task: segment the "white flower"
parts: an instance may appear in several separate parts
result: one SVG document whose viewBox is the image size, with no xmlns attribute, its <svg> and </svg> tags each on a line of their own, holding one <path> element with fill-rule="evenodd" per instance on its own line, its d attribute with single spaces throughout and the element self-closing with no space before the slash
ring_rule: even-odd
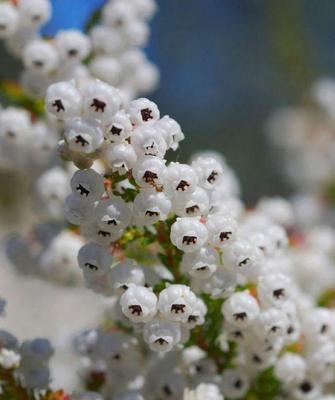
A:
<svg viewBox="0 0 335 400">
<path fill-rule="evenodd" d="M 159 120 L 160 114 L 158 107 L 155 103 L 145 98 L 141 98 L 131 102 L 129 106 L 128 111 L 131 120 L 134 125 L 137 126 Z"/>
<path fill-rule="evenodd" d="M 59 119 L 66 119 L 73 118 L 79 115 L 81 110 L 82 104 L 82 97 L 80 92 L 75 88 L 74 82 L 70 81 L 71 82 L 60 82 L 50 85 L 47 90 L 45 100 L 47 110 L 50 114 L 54 115 Z"/>
<path fill-rule="evenodd" d="M 224 400 L 223 396 L 222 396 L 218 387 L 214 384 L 210 383 L 206 384 L 202 383 L 203 384 L 199 384 L 194 390 L 185 389 L 183 400 Z"/>
<path fill-rule="evenodd" d="M 20 24 L 25 27 L 37 29 L 46 22 L 47 22 L 51 15 L 51 4 L 49 0 L 18 0 L 18 10 L 20 17 Z"/>
<path fill-rule="evenodd" d="M 269 306 L 280 307 L 284 305 L 290 298 L 290 294 L 291 284 L 290 278 L 282 274 L 272 274 L 270 273 L 259 277 L 258 281 L 257 288 L 259 299 L 262 305 L 269 307 Z"/>
<path fill-rule="evenodd" d="M 76 171 L 71 180 L 71 187 L 73 194 L 79 197 L 84 201 L 92 203 L 97 200 L 99 200 L 104 192 L 104 182 L 102 176 L 92 169 L 87 169 L 85 170 L 80 170 Z"/>
<path fill-rule="evenodd" d="M 161 291 L 159 295 L 158 308 L 161 314 L 166 318 L 172 321 L 187 322 L 188 319 L 197 305 L 197 299 L 195 295 L 188 286 L 179 284 L 174 284 Z"/>
<path fill-rule="evenodd" d="M 63 214 L 64 200 L 65 202 L 69 192 L 69 176 L 62 168 L 55 166 L 43 173 L 37 180 L 35 184 L 35 195 L 37 199 L 37 203 L 39 207 L 39 211 L 42 215 L 42 211 L 45 210 L 47 215 L 57 219 L 61 219 Z"/>
<path fill-rule="evenodd" d="M 226 320 L 230 323 L 238 327 L 243 328 L 248 327 L 259 314 L 259 306 L 255 298 L 246 291 L 242 292 L 237 292 L 231 295 L 224 303 L 222 307 L 222 312 Z"/>
<path fill-rule="evenodd" d="M 176 222 L 172 225 L 170 237 L 171 241 L 176 247 L 185 252 L 193 252 L 201 249 L 201 247 L 207 242 L 208 232 L 206 226 L 200 222 L 199 218 L 193 217 L 195 218 L 177 218 Z"/>
<path fill-rule="evenodd" d="M 112 263 L 112 257 L 110 253 L 106 251 L 103 247 L 95 243 L 88 243 L 81 247 L 78 253 L 78 263 L 84 274 L 88 276 L 97 276 L 104 275 L 108 272 L 111 267 Z"/>
<path fill-rule="evenodd" d="M 89 67 L 92 74 L 100 80 L 108 83 L 111 85 L 118 86 L 122 75 L 123 69 L 122 71 L 122 66 L 119 59 L 110 56 L 100 55 L 95 57 L 89 62 Z M 123 97 L 123 93 L 120 93 L 121 97 Z"/>
<path fill-rule="evenodd" d="M 250 381 L 247 375 L 242 371 L 238 369 L 229 368 L 225 369 L 222 375 L 222 381 L 221 386 L 223 394 L 230 399 L 239 399 L 244 397 L 249 389 Z"/>
<path fill-rule="evenodd" d="M 129 224 L 131 219 L 131 210 L 128 204 L 121 198 L 116 196 L 112 198 L 99 201 L 94 210 L 95 216 L 98 224 L 103 230 L 112 232 L 118 229 L 122 229 L 126 228 Z"/>
<path fill-rule="evenodd" d="M 77 225 L 81 225 L 85 222 L 90 218 L 93 211 L 93 204 L 85 201 L 80 197 L 74 194 L 70 194 L 65 200 L 64 209 L 64 214 L 67 221 L 72 224 Z"/>
<path fill-rule="evenodd" d="M 189 273 L 189 275 L 198 279 L 206 279 L 213 275 L 217 268 L 219 264 L 219 258 L 217 252 L 211 248 L 203 247 L 198 251 L 190 253 L 185 253 L 182 258 L 181 267 L 183 271 Z"/>
<path fill-rule="evenodd" d="M 19 354 L 12 350 L 7 349 L 5 348 L 1 348 L 0 351 L 0 365 L 5 369 L 10 369 L 18 367 L 20 363 L 21 357 Z"/>
<path fill-rule="evenodd" d="M 77 63 L 85 59 L 89 54 L 91 47 L 90 41 L 86 35 L 79 31 L 70 29 L 70 30 L 59 31 L 56 35 L 54 39 L 54 43 L 58 51 L 61 60 L 66 63 L 73 64 Z"/>
<path fill-rule="evenodd" d="M 160 128 L 153 123 L 148 123 L 137 126 L 134 130 L 132 136 L 132 144 L 138 156 L 138 157 L 145 156 L 155 156 L 161 158 L 163 158 L 167 150 L 167 146 Z"/>
<path fill-rule="evenodd" d="M 322 392 L 321 386 L 319 383 L 309 378 L 305 378 L 294 387 L 290 393 L 293 399 L 296 400 L 316 400 L 321 398 L 321 390 Z"/>
<path fill-rule="evenodd" d="M 119 264 L 112 268 L 111 276 L 112 280 L 113 287 L 116 293 L 117 294 L 121 294 L 126 291 L 129 287 L 138 286 L 143 286 L 145 282 L 145 276 L 142 268 L 134 263 L 135 262 L 129 259 Z"/>
<path fill-rule="evenodd" d="M 5 2 L 0 4 L 0 37 L 1 39 L 6 38 L 14 34 L 18 27 L 19 20 L 19 16 L 16 8 L 9 2 Z"/>
<path fill-rule="evenodd" d="M 259 269 L 263 260 L 261 252 L 255 244 L 250 242 L 246 240 L 238 239 L 227 249 L 227 261 L 235 266 L 237 272 L 244 275 L 252 277 L 257 276 Z"/>
<path fill-rule="evenodd" d="M 292 353 L 284 353 L 277 361 L 275 365 L 275 369 L 274 369 L 276 377 L 286 386 L 290 386 L 295 383 L 302 381 L 305 375 L 306 369 L 306 363 L 304 359 L 301 355 Z"/>
<path fill-rule="evenodd" d="M 168 116 L 164 116 L 164 117 L 156 122 L 157 126 L 163 131 L 163 136 L 168 147 L 175 151 L 176 150 L 177 150 L 179 146 L 179 142 L 183 140 L 184 139 L 184 135 L 179 124 L 173 119 Z"/>
<path fill-rule="evenodd" d="M 205 215 L 207 213 L 209 206 L 209 198 L 206 191 L 200 187 L 196 187 L 193 192 L 186 196 L 180 196 L 174 199 L 173 203 L 175 212 L 178 216 L 183 217 L 193 217 Z"/>
<path fill-rule="evenodd" d="M 25 145 L 29 144 L 29 142 L 32 138 L 31 132 L 32 126 L 28 112 L 22 109 L 12 107 L 8 107 L 7 109 L 1 110 L 0 115 L 0 139 L 3 141 Z"/>
<path fill-rule="evenodd" d="M 111 118 L 119 111 L 121 104 L 121 98 L 118 90 L 109 85 L 101 81 L 97 80 L 89 85 L 85 88 L 83 95 L 83 109 L 86 116 L 100 120 L 108 121 Z"/>
<path fill-rule="evenodd" d="M 65 230 L 62 231 L 52 239 L 47 248 L 41 253 L 39 263 L 40 265 L 42 276 L 54 280 L 63 284 L 76 284 L 81 282 L 80 275 L 77 265 L 77 254 L 83 243 L 82 237 L 77 234 Z"/>
<path fill-rule="evenodd" d="M 36 40 L 28 43 L 25 47 L 23 51 L 23 62 L 26 68 L 39 74 L 48 74 L 56 70 L 59 64 L 59 58 L 56 50 L 54 46 L 47 42 L 43 40 Z"/>
<path fill-rule="evenodd" d="M 157 298 L 155 294 L 149 289 L 145 287 L 139 286 L 131 287 L 123 293 L 120 299 L 120 304 L 123 312 L 131 321 L 137 323 L 142 322 L 148 322 L 153 319 L 157 311 Z"/>
<path fill-rule="evenodd" d="M 194 328 L 195 326 L 204 324 L 207 311 L 207 307 L 203 300 L 199 298 L 198 297 L 194 305 L 191 313 L 188 317 L 186 324 L 187 328 Z"/>
<path fill-rule="evenodd" d="M 273 222 L 283 226 L 290 226 L 293 224 L 294 220 L 293 208 L 289 202 L 283 198 L 277 197 L 270 198 L 264 198 L 259 201 L 257 205 L 257 209 L 263 214 L 269 217 Z"/>
<path fill-rule="evenodd" d="M 228 268 L 217 268 L 215 272 L 210 276 L 208 278 L 202 279 L 197 278 L 192 280 L 192 289 L 197 293 L 206 293 L 210 295 L 213 299 L 222 298 L 226 298 L 230 296 L 234 291 L 237 284 L 237 276 L 235 272 Z"/>
<path fill-rule="evenodd" d="M 232 218 L 222 216 L 217 214 L 213 214 L 208 217 L 206 224 L 206 228 L 207 226 L 209 236 L 208 237 L 209 243 L 214 247 L 219 247 L 224 248 L 227 244 L 231 244 L 235 237 L 237 229 L 237 222 Z"/>
<path fill-rule="evenodd" d="M 119 143 L 130 137 L 132 130 L 132 126 L 129 115 L 123 110 L 119 110 L 111 119 L 108 120 L 108 124 L 105 129 L 107 137 L 111 142 L 115 143 Z"/>
<path fill-rule="evenodd" d="M 105 247 L 109 247 L 122 236 L 123 232 L 123 228 L 116 228 L 112 230 L 114 231 L 109 230 L 109 231 L 102 229 L 101 228 L 94 219 L 90 219 L 90 214 L 86 219 L 81 225 L 81 233 L 86 239 L 97 243 Z M 94 216 L 93 210 L 91 212 Z"/>
<path fill-rule="evenodd" d="M 64 134 L 67 142 L 69 146 L 70 150 L 87 154 L 93 153 L 96 150 L 101 146 L 104 140 L 103 132 L 98 124 L 91 119 L 87 120 L 79 118 L 74 118 L 67 124 L 66 129 Z"/>
<path fill-rule="evenodd" d="M 252 327 L 254 331 L 256 336 L 260 337 L 264 336 L 264 339 L 268 339 L 270 341 L 276 340 L 279 337 L 284 337 L 287 331 L 289 325 L 289 321 L 287 316 L 283 310 L 272 307 L 260 311 L 257 317 L 254 321 Z"/>
<path fill-rule="evenodd" d="M 125 174 L 134 167 L 137 159 L 137 156 L 133 146 L 127 142 L 123 142 L 118 144 L 108 146 L 104 153 L 104 158 L 107 164 L 113 171 L 118 171 L 121 175 Z"/>
<path fill-rule="evenodd" d="M 166 166 L 166 161 L 153 156 L 145 156 L 138 159 L 133 169 L 133 174 L 135 179 L 139 186 L 144 187 L 158 187 L 163 186 L 165 180 Z"/>
<path fill-rule="evenodd" d="M 195 170 L 199 177 L 199 185 L 206 189 L 210 190 L 215 187 L 219 183 L 223 173 L 223 169 L 221 165 L 215 158 L 209 157 L 199 157 L 192 162 L 192 166 Z"/>
<path fill-rule="evenodd" d="M 157 5 L 155 1 L 156 0 L 134 0 L 133 3 L 135 9 L 139 17 L 144 20 L 148 20 L 152 18 L 155 13 L 157 9 Z"/>
<path fill-rule="evenodd" d="M 136 224 L 140 226 L 143 225 L 150 225 L 160 221 L 166 220 L 169 213 L 171 209 L 171 203 L 170 199 L 166 196 L 164 192 L 157 192 L 153 189 L 144 189 L 135 197 L 134 202 L 133 212 Z"/>
<path fill-rule="evenodd" d="M 164 352 L 171 351 L 174 346 L 180 342 L 181 338 L 181 333 L 179 324 L 169 321 L 154 320 L 149 322 L 144 325 L 143 336 L 144 340 L 149 346 L 151 350 L 156 351 Z"/>
<path fill-rule="evenodd" d="M 182 164 L 175 162 L 171 162 L 167 169 L 165 186 L 167 191 L 171 196 L 175 196 L 175 200 L 177 201 L 181 198 L 182 199 L 188 198 L 189 194 L 193 192 L 196 188 L 198 183 L 198 177 L 194 169 L 190 166 L 186 164 Z"/>
<path fill-rule="evenodd" d="M 128 2 L 109 2 L 103 9 L 102 17 L 103 19 L 103 23 L 108 26 L 112 28 L 117 28 L 122 27 L 127 24 L 132 23 L 136 18 L 135 10 L 133 6 Z"/>
</svg>

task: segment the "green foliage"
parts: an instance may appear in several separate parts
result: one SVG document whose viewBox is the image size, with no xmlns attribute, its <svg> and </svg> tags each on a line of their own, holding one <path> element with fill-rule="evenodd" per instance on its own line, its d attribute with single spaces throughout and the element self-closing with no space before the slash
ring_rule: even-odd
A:
<svg viewBox="0 0 335 400">
<path fill-rule="evenodd" d="M 221 312 L 221 309 L 224 299 L 212 299 L 208 294 L 203 294 L 202 298 L 206 304 L 208 309 L 204 325 L 197 327 L 192 331 L 190 339 L 186 346 L 196 345 L 207 352 L 208 356 L 216 363 L 219 371 L 223 371 L 224 369 L 232 366 L 232 361 L 236 351 L 236 345 L 233 343 L 228 343 L 228 350 L 224 351 L 219 347 L 218 338 L 220 335 L 222 330 L 223 316 Z"/>
<path fill-rule="evenodd" d="M 331 183 L 327 189 L 326 196 L 329 201 L 333 207 L 335 204 L 335 182 Z"/>
<path fill-rule="evenodd" d="M 102 7 L 99 8 L 91 14 L 90 18 L 87 21 L 84 28 L 85 33 L 87 33 L 96 25 L 100 23 L 102 15 Z"/>
<path fill-rule="evenodd" d="M 224 301 L 223 299 L 212 299 L 208 294 L 203 294 L 202 297 L 208 309 L 205 323 L 203 327 L 205 340 L 209 346 L 217 347 L 217 339 L 220 334 L 222 327 L 223 320 L 223 316 L 221 310 L 222 305 Z"/>
<path fill-rule="evenodd" d="M 321 294 L 318 300 L 318 305 L 319 307 L 323 307 L 334 308 L 335 306 L 335 289 L 331 289 L 327 290 Z"/>
<path fill-rule="evenodd" d="M 125 201 L 128 202 L 133 202 L 137 194 L 139 193 L 140 189 L 136 182 L 132 176 L 131 174 L 127 174 L 121 175 L 117 172 L 114 173 L 109 175 L 105 175 L 105 178 L 110 179 L 110 180 L 112 184 L 112 190 L 114 195 L 119 196 Z M 128 179 L 131 184 L 132 186 L 133 184 L 134 189 L 132 188 L 123 189 L 122 192 L 118 192 L 116 188 L 117 183 L 124 181 L 124 180 Z"/>
<path fill-rule="evenodd" d="M 245 400 L 275 400 L 276 396 L 280 395 L 280 384 L 274 375 L 273 368 L 270 368 L 261 372 L 257 377 L 254 382 L 252 387 L 247 395 Z"/>
<path fill-rule="evenodd" d="M 163 280 L 161 281 L 154 286 L 153 289 L 154 293 L 158 294 L 163 290 L 170 284 L 174 282 L 172 282 L 167 280 Z"/>
<path fill-rule="evenodd" d="M 35 99 L 27 95 L 20 86 L 18 86 L 15 82 L 9 81 L 2 81 L 0 84 L 0 97 L 1 103 L 8 103 L 14 106 L 21 107 L 29 111 L 34 115 L 39 117 L 45 115 L 45 110 L 44 103 L 43 99 Z"/>
</svg>

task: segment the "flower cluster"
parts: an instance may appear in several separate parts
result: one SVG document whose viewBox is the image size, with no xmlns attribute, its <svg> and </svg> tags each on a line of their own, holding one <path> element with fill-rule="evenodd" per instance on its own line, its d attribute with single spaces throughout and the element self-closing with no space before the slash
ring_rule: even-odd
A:
<svg viewBox="0 0 335 400">
<path fill-rule="evenodd" d="M 108 68 L 108 72 L 120 89 L 123 101 L 128 101 L 138 93 L 153 89 L 158 79 L 158 73 L 155 66 L 148 61 L 141 47 L 145 45 L 149 36 L 148 22 L 155 13 L 156 5 L 154 0 L 110 0 L 87 23 L 88 34 L 73 29 L 60 31 L 52 38 L 44 38 L 39 29 L 47 22 L 52 12 L 50 0 L 7 0 L 0 3 L 0 39 L 4 39 L 7 49 L 22 61 L 24 68 L 18 85 L 10 81 L 1 83 L 4 97 L 18 106 L 0 110 L 0 172 L 5 174 L 2 191 L 6 194 L 5 202 L 10 202 L 12 211 L 5 217 L 12 222 L 5 223 L 16 227 L 21 224 L 27 225 L 26 210 L 21 201 L 23 197 L 26 203 L 32 202 L 34 209 L 34 216 L 32 220 L 44 221 L 50 216 L 53 221 L 63 219 L 63 201 L 68 193 L 67 176 L 67 169 L 57 158 L 55 150 L 63 124 L 55 124 L 55 118 L 45 118 L 43 104 L 40 97 L 44 97 L 46 89 L 51 83 L 66 79 L 73 79 L 79 87 L 85 87 Z M 95 40 L 95 26 L 99 32 L 98 37 L 105 38 L 105 43 L 119 42 L 119 46 L 112 51 L 104 50 L 96 46 L 100 39 Z M 13 178 L 18 183 L 12 184 Z"/>
<path fill-rule="evenodd" d="M 35 276 L 67 286 L 82 285 L 82 277 L 77 265 L 77 255 L 79 250 L 83 244 L 83 239 L 76 233 L 66 230 L 61 230 L 59 227 L 49 223 L 35 225 L 27 234 L 16 234 L 9 237 L 6 242 L 6 254 L 9 260 L 16 269 L 23 275 Z"/>
<path fill-rule="evenodd" d="M 129 400 L 182 399 L 185 390 L 185 400 L 203 400 L 204 398 L 212 400 L 223 400 L 219 383 L 219 377 L 217 368 L 214 362 L 206 357 L 206 353 L 197 347 L 192 346 L 180 351 L 175 351 L 158 355 L 157 353 L 146 353 L 134 336 L 120 332 L 105 332 L 101 330 L 90 330 L 82 333 L 75 341 L 75 347 L 85 361 L 85 366 L 81 374 L 90 377 L 99 375 L 103 377 L 104 385 L 100 390 L 103 397 L 108 397 L 119 400 Z M 191 391 L 186 389 L 189 387 L 195 388 Z M 205 389 L 207 390 L 206 397 L 200 397 L 205 395 Z M 209 383 L 204 386 L 203 382 Z"/>
<path fill-rule="evenodd" d="M 335 165 L 334 154 L 335 136 L 333 127 L 335 115 L 334 103 L 335 95 L 335 83 L 333 79 L 322 78 L 312 86 L 308 105 L 292 107 L 276 111 L 269 119 L 267 129 L 270 142 L 281 157 L 281 164 L 283 168 L 283 172 L 299 191 L 315 194 L 324 193 L 329 185 L 334 185 L 334 171 Z"/>
<path fill-rule="evenodd" d="M 0 5 L 0 38 L 5 39 L 8 50 L 15 55 L 20 56 L 25 45 L 36 38 L 38 35 L 39 30 L 49 19 L 51 15 L 51 4 L 49 0 L 19 0 L 15 2 L 11 1 L 3 1 Z"/>
<path fill-rule="evenodd" d="M 24 172 L 29 167 L 29 175 L 32 177 L 56 162 L 55 151 L 57 147 L 58 135 L 56 128 L 49 120 L 37 119 L 33 120 L 29 112 L 22 108 L 14 107 L 9 107 L 0 110 L 0 169 L 4 170 Z"/>
<path fill-rule="evenodd" d="M 0 4 L 0 38 L 6 39 L 7 48 L 23 62 L 24 69 L 20 79 L 22 85 L 27 92 L 34 96 L 43 97 L 46 89 L 51 83 L 63 80 L 74 79 L 78 85 L 84 85 L 95 77 L 106 81 L 120 88 L 126 100 L 132 99 L 139 93 L 149 92 L 156 86 L 158 79 L 158 72 L 156 67 L 148 61 L 141 47 L 145 46 L 149 37 L 149 31 L 148 22 L 155 12 L 156 5 L 154 0 L 110 0 L 102 9 L 101 24 L 93 27 L 87 35 L 79 30 L 71 29 L 59 31 L 51 40 L 41 37 L 38 31 L 51 15 L 51 5 L 49 0 L 18 0 L 16 7 L 9 1 Z"/>
<path fill-rule="evenodd" d="M 160 367 L 150 360 L 137 391 L 146 397 L 180 398 L 185 387 L 197 387 L 177 358 L 184 352 L 169 352 L 185 347 L 186 355 L 191 343 L 194 352 L 203 354 L 200 359 L 211 366 L 210 377 L 196 382 L 209 381 L 219 387 L 221 393 L 229 399 L 241 398 L 251 392 L 257 375 L 273 369 L 273 379 L 281 385 L 281 393 L 298 400 L 319 398 L 334 378 L 335 350 L 333 331 L 335 316 L 331 311 L 317 306 L 319 296 L 334 285 L 334 277 L 331 271 L 331 255 L 335 249 L 333 232 L 323 230 L 324 249 L 318 240 L 320 233 L 304 232 L 310 250 L 315 257 L 315 248 L 319 249 L 329 273 L 314 279 L 315 289 L 309 293 L 317 263 L 321 265 L 319 257 L 313 262 L 293 235 L 295 216 L 291 204 L 280 198 L 262 199 L 252 211 L 246 211 L 239 197 L 238 183 L 222 157 L 212 153 L 203 153 L 193 158 L 190 164 L 165 161 L 168 149 L 176 150 L 184 136 L 178 123 L 167 116 L 161 117 L 157 105 L 145 98 L 133 100 L 124 108 L 118 91 L 104 82 L 97 81 L 80 90 L 71 82 L 63 82 L 50 86 L 46 95 L 46 109 L 65 123 L 61 154 L 81 168 L 71 178 L 72 193 L 65 202 L 65 215 L 71 224 L 79 225 L 81 233 L 89 242 L 79 250 L 78 261 L 87 286 L 96 292 L 116 298 L 111 317 L 122 327 L 129 329 L 152 350 L 166 355 L 159 357 Z M 107 334 L 102 331 L 84 333 L 80 340 L 80 348 L 90 360 L 90 369 L 102 368 L 105 378 L 104 390 L 109 393 L 117 378 L 120 391 L 125 394 L 129 385 L 139 379 L 135 359 L 141 364 L 143 356 L 139 343 L 124 333 Z M 146 260 L 131 251 L 131 244 L 137 240 L 150 255 Z M 161 372 L 163 358 L 169 372 L 174 370 L 174 388 L 166 382 L 170 378 Z M 104 166 L 103 175 L 89 167 L 98 159 Z M 160 379 L 151 377 L 158 370 L 162 373 Z M 147 387 L 153 380 L 158 387 Z M 311 266 L 307 272 L 304 268 L 309 261 Z M 187 396 L 197 396 L 197 390 Z M 210 334 L 214 339 L 208 343 Z"/>
<path fill-rule="evenodd" d="M 91 49 L 91 44 L 90 39 L 79 30 L 69 30 L 59 31 L 51 41 L 41 38 L 36 38 L 28 42 L 23 49 L 21 58 L 24 66 L 24 70 L 21 76 L 21 83 L 25 90 L 33 96 L 42 97 L 47 87 L 53 82 L 65 79 L 74 79 L 79 83 L 91 78 L 88 69 L 83 64 L 84 60 L 89 56 Z"/>
<path fill-rule="evenodd" d="M 142 50 L 149 37 L 148 23 L 157 8 L 154 0 L 108 0 L 89 27 L 88 34 L 73 30 L 58 32 L 50 41 L 39 36 L 38 30 L 49 18 L 51 10 L 49 0 L 18 0 L 0 2 L 0 34 L 9 49 L 23 61 L 22 85 L 33 95 L 44 96 L 48 117 L 37 119 L 37 114 L 13 107 L 0 110 L 0 168 L 8 170 L 29 171 L 29 185 L 33 190 L 36 225 L 6 241 L 6 254 L 13 265 L 23 274 L 40 277 L 65 285 L 84 285 L 99 295 L 107 314 L 100 327 L 82 332 L 74 338 L 74 349 L 81 358 L 80 391 L 68 396 L 62 391 L 53 393 L 49 388 L 51 377 L 48 364 L 54 351 L 47 339 L 27 340 L 21 343 L 7 331 L 0 330 L 0 395 L 10 398 L 30 398 L 31 392 L 41 400 L 206 400 L 256 399 L 261 400 L 335 400 L 335 314 L 332 308 L 335 301 L 335 230 L 320 223 L 320 202 L 313 207 L 314 195 L 333 183 L 334 158 L 332 153 L 335 91 L 332 81 L 322 81 L 312 89 L 316 107 L 285 112 L 269 124 L 272 137 L 285 154 L 285 168 L 302 190 L 311 194 L 289 202 L 280 198 L 262 198 L 252 209 L 244 207 L 236 177 L 222 156 L 214 152 L 198 153 L 188 163 L 169 161 L 168 150 L 177 151 L 184 135 L 178 122 L 166 115 L 162 116 L 158 106 L 147 98 L 134 98 L 154 87 L 158 78 L 157 70 L 146 58 Z M 0 297 L 0 316 L 4 315 L 6 302 Z M 54 157 L 55 148 L 65 165 Z"/>
<path fill-rule="evenodd" d="M 49 341 L 43 338 L 39 338 L 25 341 L 20 344 L 15 336 L 5 330 L 0 330 L 0 377 L 1 381 L 0 390 L 0 394 L 4 394 L 4 396 L 15 396 L 18 400 L 22 394 L 22 387 L 28 390 L 44 390 L 48 388 L 50 381 L 50 373 L 48 363 L 54 351 Z M 13 376 L 7 375 L 13 373 Z"/>
<path fill-rule="evenodd" d="M 150 92 L 156 85 L 159 77 L 158 71 L 154 64 L 148 61 L 145 54 L 141 48 L 146 45 L 149 37 L 148 21 L 152 18 L 156 10 L 156 5 L 155 0 L 109 0 L 102 10 L 102 17 L 101 24 L 93 27 L 89 33 L 93 49 L 93 54 L 89 64 L 90 71 L 93 76 L 119 88 L 126 99 L 134 99 L 138 94 Z"/>
</svg>

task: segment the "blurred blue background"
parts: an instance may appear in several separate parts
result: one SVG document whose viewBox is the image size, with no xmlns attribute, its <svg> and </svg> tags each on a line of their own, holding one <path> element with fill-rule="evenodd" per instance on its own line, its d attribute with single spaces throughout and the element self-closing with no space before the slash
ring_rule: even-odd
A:
<svg viewBox="0 0 335 400">
<path fill-rule="evenodd" d="M 194 150 L 215 149 L 222 152 L 241 179 L 245 198 L 252 203 L 259 195 L 288 194 L 291 189 L 281 177 L 265 138 L 263 126 L 266 119 L 276 107 L 298 102 L 303 98 L 313 80 L 323 75 L 332 76 L 335 66 L 335 1 L 328 0 L 158 0 L 159 10 L 152 23 L 151 37 L 147 51 L 149 58 L 158 65 L 161 72 L 161 85 L 150 97 L 158 103 L 163 114 L 168 114 L 179 121 L 186 135 L 182 148 L 181 160 L 185 160 Z M 82 28 L 93 10 L 100 6 L 104 0 L 53 0 L 54 16 L 43 32 L 50 36 L 60 28 Z M 15 73 L 15 69 L 8 70 L 8 62 L 6 59 L 0 70 L 2 77 Z"/>
</svg>

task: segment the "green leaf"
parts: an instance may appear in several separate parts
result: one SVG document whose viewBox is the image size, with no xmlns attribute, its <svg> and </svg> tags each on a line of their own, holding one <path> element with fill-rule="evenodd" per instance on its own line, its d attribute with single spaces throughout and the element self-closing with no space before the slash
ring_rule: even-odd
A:
<svg viewBox="0 0 335 400">
<path fill-rule="evenodd" d="M 318 300 L 318 306 L 323 307 L 334 308 L 335 304 L 335 289 L 330 289 L 325 291 L 320 295 L 320 296 Z"/>
<path fill-rule="evenodd" d="M 330 202 L 332 204 L 330 205 L 335 205 L 335 182 L 334 182 L 328 186 L 326 193 L 326 196 Z"/>
<path fill-rule="evenodd" d="M 173 283 L 173 282 L 166 280 L 162 280 L 162 281 L 156 284 L 153 288 L 154 293 L 158 294 L 168 286 L 166 285 Z"/>
<path fill-rule="evenodd" d="M 280 395 L 281 387 L 279 381 L 275 378 L 273 366 L 270 368 L 261 372 L 256 378 L 253 384 L 251 389 L 247 395 L 245 400 L 275 400 L 276 396 Z"/>
<path fill-rule="evenodd" d="M 102 7 L 100 7 L 100 8 L 93 12 L 89 19 L 87 21 L 84 29 L 85 33 L 87 33 L 96 25 L 100 23 L 102 16 Z"/>
</svg>

